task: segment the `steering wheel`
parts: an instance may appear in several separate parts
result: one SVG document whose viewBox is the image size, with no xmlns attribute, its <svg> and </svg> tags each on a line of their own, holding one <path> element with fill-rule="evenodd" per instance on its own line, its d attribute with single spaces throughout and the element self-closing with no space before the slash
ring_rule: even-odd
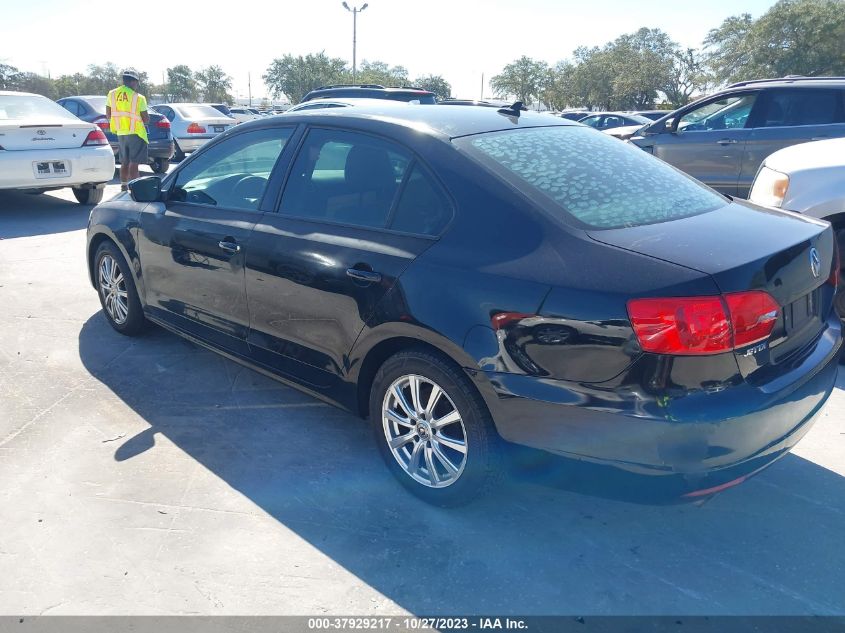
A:
<svg viewBox="0 0 845 633">
<path fill-rule="evenodd" d="M 257 207 L 258 201 L 262 196 L 267 183 L 266 179 L 262 177 L 253 175 L 245 175 L 236 182 L 232 189 L 232 193 L 237 199 L 255 203 Z"/>
</svg>

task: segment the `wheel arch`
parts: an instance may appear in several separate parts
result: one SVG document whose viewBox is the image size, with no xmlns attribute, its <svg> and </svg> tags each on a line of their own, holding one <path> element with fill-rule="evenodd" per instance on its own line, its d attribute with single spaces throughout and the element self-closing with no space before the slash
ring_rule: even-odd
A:
<svg viewBox="0 0 845 633">
<path fill-rule="evenodd" d="M 459 345 L 447 338 L 424 329 L 407 324 L 391 323 L 370 331 L 363 339 L 357 342 L 350 357 L 350 377 L 356 386 L 356 413 L 365 419 L 369 416 L 370 391 L 376 374 L 387 359 L 399 352 L 414 349 L 430 352 L 442 358 L 465 373 L 489 410 L 489 398 L 493 393 L 492 388 L 485 390 L 483 383 L 483 372 L 473 370 L 478 363 Z"/>
<path fill-rule="evenodd" d="M 86 257 L 90 282 L 96 289 L 96 264 L 94 260 L 97 250 L 104 242 L 110 242 L 116 246 L 128 264 L 140 299 L 143 305 L 143 283 L 137 272 L 140 267 L 137 256 L 133 257 L 122 242 L 117 236 L 105 227 L 99 227 L 96 231 L 92 233 L 88 241 Z"/>
</svg>

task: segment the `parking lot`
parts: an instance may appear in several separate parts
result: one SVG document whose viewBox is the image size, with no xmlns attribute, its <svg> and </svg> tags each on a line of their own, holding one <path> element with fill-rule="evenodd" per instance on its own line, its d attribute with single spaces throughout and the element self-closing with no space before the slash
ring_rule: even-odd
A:
<svg viewBox="0 0 845 633">
<path fill-rule="evenodd" d="M 365 423 L 157 328 L 138 340 L 121 337 L 109 327 L 87 278 L 83 254 L 88 207 L 77 205 L 68 190 L 37 196 L 0 192 L 0 482 L 0 614 L 448 614 L 494 612 L 502 614 L 843 614 L 845 506 L 845 372 L 823 416 L 794 452 L 754 479 L 699 506 L 648 506 L 577 492 L 591 483 L 552 476 L 534 478 L 530 464 L 519 466 L 497 494 L 463 509 L 433 509 L 402 491 L 382 465 Z"/>
</svg>

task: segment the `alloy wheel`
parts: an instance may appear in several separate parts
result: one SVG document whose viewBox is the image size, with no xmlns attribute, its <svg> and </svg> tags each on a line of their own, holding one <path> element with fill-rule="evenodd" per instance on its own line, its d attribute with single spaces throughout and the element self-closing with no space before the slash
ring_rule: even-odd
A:
<svg viewBox="0 0 845 633">
<path fill-rule="evenodd" d="M 116 324 L 121 325 L 126 321 L 129 312 L 128 301 L 128 294 L 124 277 L 115 259 L 111 255 L 105 254 L 100 261 L 99 272 L 99 284 L 103 299 L 104 306 L 109 316 Z"/>
<path fill-rule="evenodd" d="M 467 457 L 467 434 L 460 412 L 442 388 L 431 380 L 423 376 L 411 374 L 402 376 L 393 382 L 384 397 L 382 409 L 382 424 L 387 444 L 394 458 L 407 475 L 419 483 L 432 488 L 444 488 L 456 482 L 464 471 Z"/>
</svg>

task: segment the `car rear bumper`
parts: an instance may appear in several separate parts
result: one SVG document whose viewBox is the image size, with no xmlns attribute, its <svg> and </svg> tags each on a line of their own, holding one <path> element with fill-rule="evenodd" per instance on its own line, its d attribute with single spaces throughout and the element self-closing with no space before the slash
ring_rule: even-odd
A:
<svg viewBox="0 0 845 633">
<path fill-rule="evenodd" d="M 181 137 L 176 139 L 180 148 L 185 153 L 190 153 L 200 148 L 207 142 L 216 136 L 214 133 L 209 135 L 193 135 L 190 137 Z"/>
<path fill-rule="evenodd" d="M 603 464 L 646 475 L 681 475 L 687 491 L 711 488 L 757 472 L 790 450 L 809 430 L 834 388 L 842 346 L 841 324 L 834 315 L 814 348 L 791 374 L 796 379 L 772 393 L 744 382 L 714 392 L 699 391 L 667 397 L 646 385 L 639 388 L 603 388 L 601 384 L 586 385 L 506 373 L 478 372 L 476 378 L 501 436 L 508 441 L 570 457 Z"/>
<path fill-rule="evenodd" d="M 172 157 L 174 153 L 174 145 L 172 140 L 168 139 L 155 139 L 148 142 L 148 157 L 151 159 L 161 158 L 168 159 Z M 116 161 L 119 160 L 119 147 L 116 141 L 110 144 Z"/>
<path fill-rule="evenodd" d="M 102 146 L 68 149 L 17 151 L 0 151 L 0 189 L 51 189 L 81 185 L 106 183 L 114 178 L 114 157 L 110 146 Z M 65 161 L 70 167 L 69 174 L 61 177 L 39 178 L 35 177 L 34 163 L 44 161 Z"/>
</svg>

